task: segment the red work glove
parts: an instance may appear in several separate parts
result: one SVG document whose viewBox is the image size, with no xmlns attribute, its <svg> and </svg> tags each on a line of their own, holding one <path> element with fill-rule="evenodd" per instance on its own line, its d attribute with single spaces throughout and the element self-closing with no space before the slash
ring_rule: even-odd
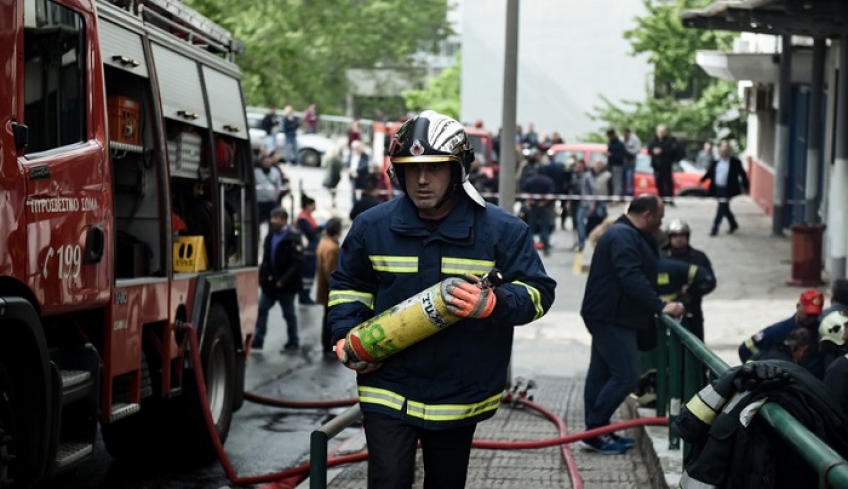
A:
<svg viewBox="0 0 848 489">
<path fill-rule="evenodd" d="M 489 287 L 483 287 L 477 277 L 471 276 L 465 278 L 455 277 L 442 282 L 442 294 L 448 310 L 454 315 L 464 318 L 485 318 L 490 316 L 495 307 L 497 300 L 493 289 Z"/>
<path fill-rule="evenodd" d="M 336 342 L 334 349 L 337 357 L 346 367 L 362 374 L 372 372 L 378 369 L 382 366 L 382 363 L 371 363 L 359 361 L 354 358 L 349 357 L 345 349 L 346 339 L 342 338 Z"/>
</svg>

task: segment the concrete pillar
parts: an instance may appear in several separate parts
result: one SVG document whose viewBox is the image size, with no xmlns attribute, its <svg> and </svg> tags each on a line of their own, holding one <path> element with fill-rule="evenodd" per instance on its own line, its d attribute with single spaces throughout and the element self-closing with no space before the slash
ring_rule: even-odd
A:
<svg viewBox="0 0 848 489">
<path fill-rule="evenodd" d="M 819 215 L 816 201 L 818 186 L 821 177 L 819 167 L 822 139 L 822 104 L 824 88 L 824 69 L 826 49 L 826 42 L 824 38 L 818 38 L 814 40 L 813 55 L 811 98 L 809 117 L 808 142 L 806 165 L 805 192 L 805 222 L 810 223 L 819 222 Z"/>
<path fill-rule="evenodd" d="M 791 99 L 791 80 L 792 48 L 790 35 L 781 35 L 782 50 L 780 55 L 778 97 L 779 103 L 775 134 L 774 171 L 775 175 L 773 193 L 772 236 L 783 236 L 783 229 L 786 181 L 789 152 L 789 119 Z"/>
<path fill-rule="evenodd" d="M 517 69 L 519 0 L 507 0 L 505 49 L 504 70 L 502 124 L 499 170 L 499 206 L 512 214 L 515 201 L 517 157 L 515 150 L 515 140 L 517 101 Z"/>
<path fill-rule="evenodd" d="M 837 101 L 836 108 L 836 134 L 834 154 L 834 162 L 831 173 L 829 194 L 828 233 L 830 240 L 830 248 L 831 262 L 829 268 L 831 272 L 831 280 L 846 278 L 846 239 L 848 232 L 844 210 L 848 205 L 848 139 L 839 135 L 847 134 L 848 128 L 848 34 L 843 34 L 839 40 L 839 54 L 838 58 L 839 72 L 837 89 L 834 95 Z"/>
</svg>

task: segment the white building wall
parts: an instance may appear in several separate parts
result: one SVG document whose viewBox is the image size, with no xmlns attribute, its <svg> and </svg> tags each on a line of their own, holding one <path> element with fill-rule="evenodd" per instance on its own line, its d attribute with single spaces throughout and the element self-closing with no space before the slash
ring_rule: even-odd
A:
<svg viewBox="0 0 848 489">
<path fill-rule="evenodd" d="M 601 123 L 590 120 L 587 114 L 602 103 L 601 94 L 616 104 L 624 100 L 644 100 L 651 84 L 652 70 L 645 56 L 632 57 L 630 43 L 623 38 L 623 32 L 635 26 L 634 17 L 645 13 L 641 0 L 525 0 L 520 3 L 519 23 L 517 120 L 524 128 L 532 121 L 540 134 L 559 131 L 566 141 L 576 141 L 588 133 L 602 129 Z M 468 122 L 480 120 L 494 132 L 500 127 L 502 119 L 506 0 L 462 0 L 462 52 L 461 119 Z"/>
</svg>

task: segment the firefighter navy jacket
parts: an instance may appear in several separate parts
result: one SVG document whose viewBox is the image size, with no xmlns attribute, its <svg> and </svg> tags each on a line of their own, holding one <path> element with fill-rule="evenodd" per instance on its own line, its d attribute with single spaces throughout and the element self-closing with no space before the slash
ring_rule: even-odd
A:
<svg viewBox="0 0 848 489">
<path fill-rule="evenodd" d="M 805 369 L 789 362 L 777 360 L 762 360 L 781 368 L 789 374 L 792 380 L 779 389 L 769 391 L 755 390 L 740 397 L 738 402 L 729 402 L 715 418 L 707 411 L 691 411 L 688 403 L 672 426 L 684 440 L 694 445 L 685 463 L 685 472 L 681 482 L 682 489 L 711 487 L 734 488 L 783 488 L 792 489 L 817 487 L 817 476 L 815 471 L 755 414 L 747 428 L 741 421 L 751 415 L 745 409 L 765 399 L 781 406 L 799 422 L 844 458 L 848 453 L 848 421 L 823 384 Z"/>
<path fill-rule="evenodd" d="M 374 207 L 357 217 L 342 244 L 338 269 L 330 278 L 329 317 L 334 343 L 356 325 L 449 277 L 470 274 L 481 276 L 495 267 L 503 273 L 504 283 L 496 288 L 497 304 L 492 316 L 485 319 L 465 319 L 387 359 L 379 370 L 358 376 L 360 402 L 363 412 L 377 412 L 402 419 L 410 424 L 431 429 L 445 429 L 475 423 L 494 415 L 504 389 L 511 352 L 514 326 L 529 323 L 545 314 L 554 300 L 555 281 L 546 274 L 527 225 L 516 217 L 489 203 L 484 209 L 464 196 L 449 215 L 437 224 L 421 221 L 411 201 L 405 196 Z"/>
</svg>

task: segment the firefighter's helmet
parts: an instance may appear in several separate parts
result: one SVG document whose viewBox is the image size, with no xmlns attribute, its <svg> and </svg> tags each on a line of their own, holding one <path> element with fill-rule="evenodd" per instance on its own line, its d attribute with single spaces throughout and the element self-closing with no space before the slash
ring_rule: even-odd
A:
<svg viewBox="0 0 848 489">
<path fill-rule="evenodd" d="M 840 347 L 845 344 L 844 334 L 848 320 L 848 313 L 841 311 L 833 311 L 826 316 L 821 322 L 819 326 L 819 342 L 829 341 Z"/>
<path fill-rule="evenodd" d="M 469 144 L 466 132 L 458 121 L 432 110 L 426 110 L 405 122 L 396 132 L 390 144 L 388 154 L 392 163 L 392 170 L 405 190 L 405 176 L 404 163 L 453 162 L 452 177 L 454 188 L 461 185 L 466 194 L 481 206 L 485 206 L 485 201 L 469 181 L 469 174 L 475 158 L 474 153 Z"/>
<path fill-rule="evenodd" d="M 678 218 L 671 220 L 665 233 L 669 236 L 678 235 L 683 235 L 690 236 L 691 233 L 690 228 L 686 222 Z"/>
</svg>

